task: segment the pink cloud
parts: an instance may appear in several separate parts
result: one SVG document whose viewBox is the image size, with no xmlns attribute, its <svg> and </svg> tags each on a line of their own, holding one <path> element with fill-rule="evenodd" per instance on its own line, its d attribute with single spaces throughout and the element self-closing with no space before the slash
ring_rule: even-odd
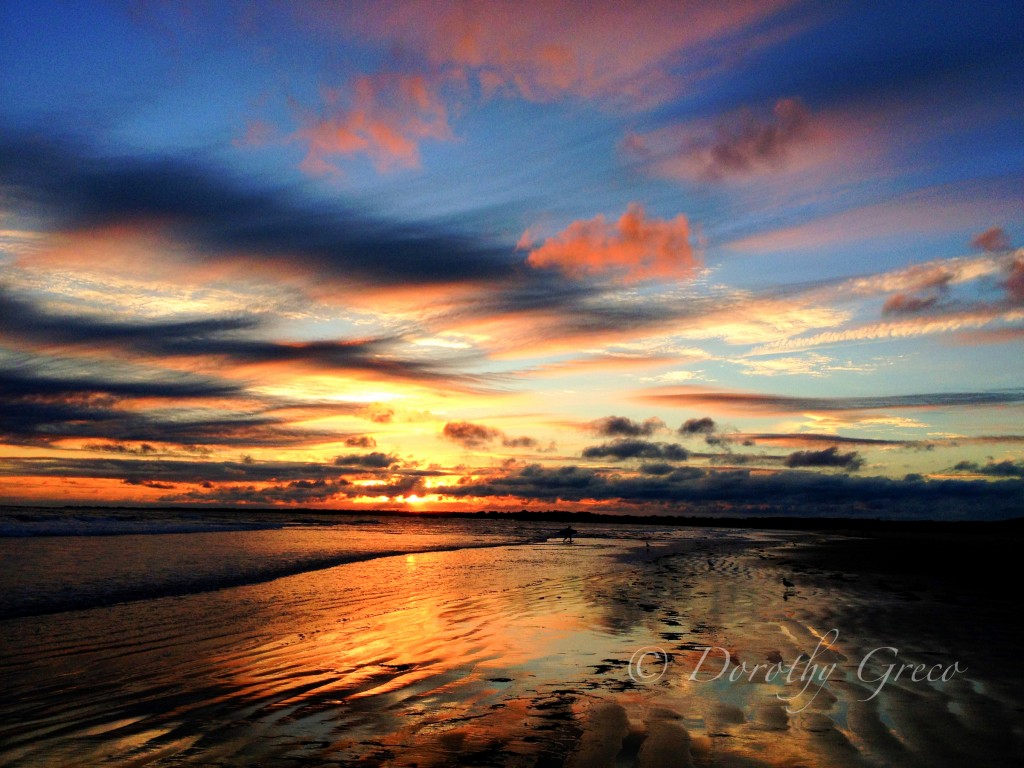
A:
<svg viewBox="0 0 1024 768">
<path fill-rule="evenodd" d="M 934 295 L 923 297 L 900 293 L 892 296 L 884 303 L 882 310 L 883 314 L 910 314 L 920 312 L 930 308 L 936 304 L 938 297 Z"/>
<path fill-rule="evenodd" d="M 754 178 L 785 175 L 787 190 L 802 189 L 809 191 L 825 183 L 832 184 L 838 173 L 848 180 L 878 174 L 886 148 L 876 115 L 865 110 L 813 111 L 799 99 L 790 97 L 777 100 L 774 104 L 745 106 L 716 119 L 704 119 L 669 125 L 650 132 L 628 134 L 619 146 L 623 156 L 655 176 L 689 182 L 747 182 Z"/>
<path fill-rule="evenodd" d="M 445 140 L 452 138 L 447 109 L 435 86 L 421 75 L 396 74 L 360 75 L 350 90 L 336 89 L 324 91 L 325 103 L 324 114 L 307 117 L 293 137 L 308 145 L 308 153 L 302 164 L 304 171 L 320 174 L 337 170 L 330 160 L 334 156 L 368 155 L 379 170 L 386 171 L 404 167 L 418 167 L 420 162 L 419 142 L 426 139 Z"/>
<path fill-rule="evenodd" d="M 602 214 L 590 220 L 574 222 L 562 232 L 548 239 L 529 254 L 528 263 L 537 268 L 554 267 L 571 276 L 609 273 L 627 282 L 653 278 L 685 278 L 692 275 L 699 263 L 690 243 L 689 225 L 683 214 L 669 220 L 647 219 L 640 204 L 632 203 L 616 223 L 608 222 Z"/>
<path fill-rule="evenodd" d="M 1005 231 L 1000 227 L 992 227 L 988 229 L 972 238 L 971 242 L 971 246 L 976 249 L 988 252 L 995 252 L 1007 250 L 1011 247 L 1009 239 Z"/>
<path fill-rule="evenodd" d="M 978 219 L 991 215 L 993 211 L 1010 216 L 1017 215 L 1018 202 L 996 189 L 986 189 L 982 184 L 972 189 L 961 185 L 925 189 L 884 202 L 851 209 L 821 217 L 793 227 L 760 233 L 728 244 L 734 250 L 759 253 L 818 248 L 846 242 L 861 242 L 895 236 L 927 235 L 973 228 Z"/>
<path fill-rule="evenodd" d="M 713 123 L 694 126 L 679 126 L 648 136 L 631 135 L 623 146 L 629 152 L 642 154 L 653 151 L 664 157 L 656 163 L 656 171 L 662 175 L 714 182 L 729 177 L 754 175 L 784 168 L 793 162 L 794 156 L 815 144 L 822 144 L 828 134 L 803 103 L 797 99 L 787 98 L 776 102 L 768 115 L 760 114 L 748 107 Z"/>
<path fill-rule="evenodd" d="M 529 3 L 467 2 L 402 2 L 345 3 L 327 12 L 318 5 L 316 23 L 324 24 L 323 14 L 334 13 L 339 28 L 356 31 L 398 44 L 403 51 L 419 53 L 434 69 L 453 69 L 475 83 L 484 95 L 509 94 L 536 101 L 550 101 L 570 95 L 615 102 L 633 108 L 662 102 L 682 87 L 672 71 L 689 56 L 734 56 L 738 43 L 726 44 L 725 39 L 770 18 L 792 0 L 680 4 L 672 2 L 648 2 L 641 4 L 579 3 L 538 0 Z M 744 51 L 774 42 L 772 35 L 745 41 Z"/>
</svg>

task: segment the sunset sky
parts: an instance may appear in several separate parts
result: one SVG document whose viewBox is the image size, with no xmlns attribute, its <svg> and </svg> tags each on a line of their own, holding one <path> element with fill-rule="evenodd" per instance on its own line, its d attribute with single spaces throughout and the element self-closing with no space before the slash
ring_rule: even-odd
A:
<svg viewBox="0 0 1024 768">
<path fill-rule="evenodd" d="M 15 504 L 200 504 L 409 509 L 589 509 L 621 512 L 962 517 L 1019 515 L 1024 502 L 1024 5 L 1019 2 L 495 3 L 6 2 L 0 9 L 0 501 Z"/>
</svg>

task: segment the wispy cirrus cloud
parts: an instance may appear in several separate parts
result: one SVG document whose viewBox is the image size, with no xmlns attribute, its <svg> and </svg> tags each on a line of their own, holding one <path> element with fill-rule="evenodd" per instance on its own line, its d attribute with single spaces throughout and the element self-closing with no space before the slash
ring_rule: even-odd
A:
<svg viewBox="0 0 1024 768">
<path fill-rule="evenodd" d="M 781 1 L 759 3 L 727 2 L 680 7 L 670 3 L 648 3 L 631 8 L 612 4 L 583 5 L 543 0 L 518 6 L 513 14 L 501 3 L 450 2 L 445 4 L 392 2 L 350 3 L 330 9 L 337 19 L 339 32 L 364 32 L 395 43 L 420 57 L 433 69 L 451 70 L 474 84 L 484 95 L 514 96 L 540 102 L 576 96 L 623 108 L 651 107 L 680 92 L 685 82 L 675 74 L 680 60 L 699 56 L 703 64 L 716 53 L 729 58 L 776 41 L 778 37 L 747 33 L 766 22 L 790 3 Z M 323 25 L 323 16 L 318 13 L 315 23 Z"/>
<path fill-rule="evenodd" d="M 807 336 L 792 337 L 769 342 L 750 351 L 751 356 L 810 349 L 849 342 L 905 338 L 975 329 L 998 323 L 1016 323 L 1024 320 L 1024 310 L 1009 308 L 999 305 L 978 305 L 970 308 L 949 311 L 941 314 L 924 314 L 862 325 L 842 330 L 824 332 Z"/>
<path fill-rule="evenodd" d="M 1015 203 L 1003 188 L 1013 182 L 1005 179 L 991 182 L 980 182 L 970 185 L 956 184 L 916 190 L 883 202 L 872 202 L 835 211 L 792 225 L 751 234 L 727 243 L 728 248 L 742 252 L 763 253 L 803 251 L 833 247 L 840 244 L 872 241 L 912 233 L 927 235 L 971 231 L 979 221 L 989 220 L 994 216 L 1012 219 L 1019 214 Z"/>
<path fill-rule="evenodd" d="M 668 391 L 651 391 L 637 396 L 644 402 L 676 407 L 717 409 L 724 412 L 773 415 L 792 413 L 817 413 L 942 408 L 1017 405 L 1024 402 L 1024 389 L 1014 389 L 968 392 L 955 392 L 853 397 L 802 397 L 760 393 L 704 389 L 693 387 L 678 387 Z"/>
</svg>

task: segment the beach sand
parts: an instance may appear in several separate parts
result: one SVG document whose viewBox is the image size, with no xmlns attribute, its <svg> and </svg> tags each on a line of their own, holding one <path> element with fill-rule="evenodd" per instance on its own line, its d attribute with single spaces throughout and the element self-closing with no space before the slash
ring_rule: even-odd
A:
<svg viewBox="0 0 1024 768">
<path fill-rule="evenodd" d="M 1024 755 L 1024 697 L 1012 593 L 977 576 L 958 578 L 954 558 L 963 544 L 947 536 L 928 550 L 940 553 L 922 570 L 899 565 L 912 541 L 803 532 L 719 531 L 715 536 L 695 534 L 670 546 L 582 537 L 572 546 L 551 542 L 385 557 L 229 589 L 1 621 L 3 698 L 0 702 L 0 765 L 525 766 L 866 766 L 1017 765 Z M 945 681 L 879 679 L 893 662 L 967 669 Z M 799 656 L 811 654 L 826 678 L 800 680 Z M 764 668 L 731 681 L 728 674 L 741 666 Z M 1010 556 L 1006 541 L 991 543 L 994 558 Z M 770 664 L 796 673 L 765 680 Z M 857 669 L 875 648 L 875 662 Z"/>
</svg>

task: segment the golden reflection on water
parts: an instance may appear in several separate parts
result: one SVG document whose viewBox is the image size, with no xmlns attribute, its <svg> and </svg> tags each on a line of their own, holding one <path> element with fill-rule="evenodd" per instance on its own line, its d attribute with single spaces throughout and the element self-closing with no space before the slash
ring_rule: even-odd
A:
<svg viewBox="0 0 1024 768">
<path fill-rule="evenodd" d="M 665 557 L 628 543 L 582 542 L 570 548 L 544 544 L 385 558 L 220 592 L 24 621 L 12 647 L 24 660 L 23 669 L 5 671 L 25 708 L 37 707 L 37 736 L 3 752 L 8 764 L 48 764 L 75 753 L 85 765 L 105 760 L 159 765 L 304 761 L 432 765 L 694 765 L 737 766 L 923 764 L 935 751 L 919 743 L 931 733 L 912 716 L 913 707 L 939 718 L 948 732 L 970 737 L 969 722 L 949 713 L 952 694 L 972 713 L 982 695 L 959 684 L 944 690 L 901 683 L 863 703 L 868 686 L 856 679 L 856 662 L 877 638 L 878 627 L 865 623 L 833 638 L 829 621 L 867 610 L 867 598 L 839 583 L 783 588 L 769 542 L 745 549 L 727 542 L 686 543 L 681 556 Z M 726 651 L 734 668 L 794 661 L 818 648 L 816 663 L 837 666 L 824 684 L 716 674 Z M 629 659 L 645 646 L 665 653 L 664 673 L 640 683 Z M 65 639 L 46 649 L 46 665 L 30 653 L 30 638 L 45 629 L 58 634 L 61 621 Z M 77 683 L 58 695 L 46 688 L 32 701 L 31 674 Z M 7 702 L 0 715 L 11 716 L 17 705 Z M 692 675 L 704 660 L 705 675 Z"/>
</svg>

